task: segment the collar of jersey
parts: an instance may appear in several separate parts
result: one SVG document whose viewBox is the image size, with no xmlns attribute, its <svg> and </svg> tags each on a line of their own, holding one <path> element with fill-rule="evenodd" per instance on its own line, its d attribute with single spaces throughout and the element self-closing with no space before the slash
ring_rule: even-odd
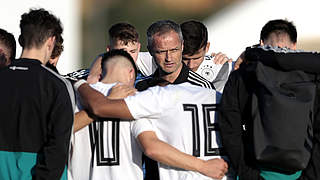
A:
<svg viewBox="0 0 320 180">
<path fill-rule="evenodd" d="M 187 82 L 190 69 L 189 71 L 189 68 L 183 63 L 182 62 L 182 67 L 181 71 L 178 76 L 176 80 L 172 83 L 169 84 L 180 84 L 186 82 Z M 161 83 L 163 83 L 167 81 L 163 79 L 160 76 L 160 71 L 158 67 L 153 75 L 153 80 L 156 81 L 156 84 Z"/>
</svg>

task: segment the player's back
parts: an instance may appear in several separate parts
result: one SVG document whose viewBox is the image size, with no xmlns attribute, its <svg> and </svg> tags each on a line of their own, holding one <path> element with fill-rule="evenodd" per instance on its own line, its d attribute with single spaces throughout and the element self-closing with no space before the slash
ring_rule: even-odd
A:
<svg viewBox="0 0 320 180">
<path fill-rule="evenodd" d="M 173 146 L 183 152 L 203 159 L 220 158 L 219 140 L 216 136 L 217 125 L 215 121 L 216 101 L 216 91 L 209 89 L 185 83 L 177 85 L 169 85 L 165 87 L 156 86 L 136 95 L 137 96 L 142 96 L 141 98 L 134 98 L 140 100 L 140 102 L 134 102 L 139 114 L 133 114 L 134 118 L 149 114 L 147 122 L 144 120 L 139 120 L 134 123 L 134 129 L 139 129 L 147 123 L 151 124 L 151 126 L 156 133 L 159 139 Z M 182 170 L 167 166 L 163 164 L 159 164 L 160 179 L 211 179 L 195 172 Z M 131 112 L 136 112 L 132 107 L 131 103 L 126 100 L 126 101 Z M 146 101 L 141 101 L 141 99 L 145 97 Z"/>
<path fill-rule="evenodd" d="M 71 161 L 71 166 L 69 172 L 69 178 L 76 180 L 86 180 L 90 179 L 94 180 L 99 179 L 122 179 L 139 180 L 143 179 L 142 168 L 142 158 L 141 160 L 142 153 L 135 139 L 131 135 L 131 121 L 124 121 L 120 122 L 119 119 L 103 118 L 98 118 L 97 120 L 86 127 L 76 132 L 75 139 Z M 90 86 L 92 87 L 105 95 L 107 95 L 114 84 L 106 84 L 99 82 Z"/>
<path fill-rule="evenodd" d="M 1 116 L 0 139 L 0 179 L 25 179 L 40 178 L 44 176 L 48 179 L 52 179 L 52 176 L 56 177 L 61 175 L 67 156 L 67 144 L 70 137 L 73 120 L 73 108 L 72 103 L 73 91 L 68 91 L 68 86 L 72 89 L 71 85 L 55 73 L 43 66 L 39 60 L 31 59 L 20 59 L 14 61 L 6 68 L 0 70 L 0 80 L 2 84 L 0 95 L 0 112 Z"/>
</svg>

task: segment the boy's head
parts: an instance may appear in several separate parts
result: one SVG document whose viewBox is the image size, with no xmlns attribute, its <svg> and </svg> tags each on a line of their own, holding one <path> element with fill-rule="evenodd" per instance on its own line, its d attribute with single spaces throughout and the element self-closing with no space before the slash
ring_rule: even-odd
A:
<svg viewBox="0 0 320 180">
<path fill-rule="evenodd" d="M 282 47 L 286 47 L 292 49 L 296 49 L 297 35 L 296 27 L 295 27 L 293 23 L 286 20 L 278 19 L 276 20 L 272 20 L 266 23 L 262 29 L 260 35 L 260 45 L 266 45 Z"/>
<path fill-rule="evenodd" d="M 140 48 L 139 35 L 135 28 L 135 27 L 130 24 L 126 23 L 117 23 L 112 26 L 109 30 L 109 36 L 110 40 L 109 44 L 107 48 L 107 51 L 114 49 L 122 49 L 126 51 L 131 55 L 135 62 L 136 62 Z"/>
<path fill-rule="evenodd" d="M 210 45 L 208 41 L 208 32 L 206 26 L 202 23 L 198 21 L 191 20 L 185 22 L 180 25 L 181 27 L 182 32 L 184 40 L 184 48 L 182 54 L 183 61 L 192 71 L 196 71 L 200 65 L 203 61 L 206 53 L 208 52 Z"/>
</svg>

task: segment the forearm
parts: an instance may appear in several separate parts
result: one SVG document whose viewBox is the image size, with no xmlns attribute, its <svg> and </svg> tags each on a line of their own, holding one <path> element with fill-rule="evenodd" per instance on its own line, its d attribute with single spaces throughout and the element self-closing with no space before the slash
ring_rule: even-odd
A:
<svg viewBox="0 0 320 180">
<path fill-rule="evenodd" d="M 94 121 L 94 117 L 91 116 L 93 115 L 89 115 L 85 110 L 81 110 L 83 111 L 78 112 L 75 114 L 74 125 L 74 133 L 75 133 L 81 129 L 85 127 Z"/>
<path fill-rule="evenodd" d="M 203 165 L 204 161 L 193 156 L 182 152 L 170 145 L 158 139 L 154 132 L 150 131 L 149 131 L 141 133 L 138 137 L 138 138 L 146 155 L 154 160 L 159 162 L 173 167 L 180 168 L 186 170 L 188 170 L 200 172 L 201 170 L 201 166 Z"/>
<path fill-rule="evenodd" d="M 159 141 L 153 144 L 153 148 L 158 150 L 154 151 L 153 149 L 152 152 L 148 151 L 146 151 L 146 155 L 155 160 L 163 164 L 165 164 L 173 167 L 180 168 L 186 170 L 188 170 L 200 172 L 202 166 L 204 162 L 204 160 L 199 159 L 191 155 L 187 154 L 186 154 L 167 144 L 159 140 Z"/>
</svg>

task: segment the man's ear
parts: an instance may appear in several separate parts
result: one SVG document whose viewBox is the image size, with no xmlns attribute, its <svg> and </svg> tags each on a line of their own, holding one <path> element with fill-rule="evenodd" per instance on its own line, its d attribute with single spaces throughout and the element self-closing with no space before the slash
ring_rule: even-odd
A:
<svg viewBox="0 0 320 180">
<path fill-rule="evenodd" d="M 260 40 L 260 46 L 264 46 L 264 44 L 263 40 Z"/>
<path fill-rule="evenodd" d="M 136 79 L 135 75 L 135 71 L 134 68 L 130 68 L 129 70 L 129 74 L 130 80 L 135 79 Z"/>
<path fill-rule="evenodd" d="M 136 42 L 139 44 L 137 44 L 138 46 L 138 50 L 137 48 L 138 52 L 140 52 L 141 44 L 140 42 Z"/>
<path fill-rule="evenodd" d="M 46 42 L 47 42 L 47 45 L 50 51 L 52 51 L 55 45 L 55 41 L 56 37 L 54 36 L 50 37 L 49 37 Z"/>
<path fill-rule="evenodd" d="M 206 54 L 209 50 L 210 46 L 210 42 L 207 42 L 205 50 Z"/>
<path fill-rule="evenodd" d="M 292 47 L 293 50 L 296 50 L 297 46 L 297 43 L 294 43 Z"/>
<path fill-rule="evenodd" d="M 182 40 L 181 51 L 182 53 L 184 49 L 184 40 Z"/>
<path fill-rule="evenodd" d="M 106 50 L 106 52 L 109 52 L 111 50 L 111 46 L 109 45 L 107 45 Z"/>
</svg>

